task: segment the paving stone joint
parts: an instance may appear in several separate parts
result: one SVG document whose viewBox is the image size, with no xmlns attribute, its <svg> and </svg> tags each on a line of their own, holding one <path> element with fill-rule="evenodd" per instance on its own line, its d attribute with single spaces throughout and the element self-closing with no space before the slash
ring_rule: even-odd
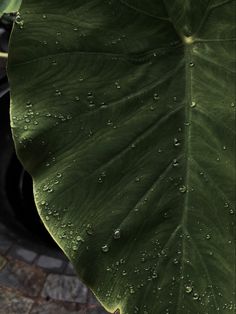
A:
<svg viewBox="0 0 236 314">
<path fill-rule="evenodd" d="M 20 243 L 17 235 L 12 237 L 12 233 L 8 232 L 7 228 L 0 223 L 0 314 L 95 314 L 109 314 L 102 307 L 93 295 L 91 291 L 80 281 L 76 275 L 72 265 L 62 254 L 55 254 L 55 257 L 44 254 L 35 247 L 30 248 L 29 245 L 25 246 L 24 241 Z"/>
</svg>

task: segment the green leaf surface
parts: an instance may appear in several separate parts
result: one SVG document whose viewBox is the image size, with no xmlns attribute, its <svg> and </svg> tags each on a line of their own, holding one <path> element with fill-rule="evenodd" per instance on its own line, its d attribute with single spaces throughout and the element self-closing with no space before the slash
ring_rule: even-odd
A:
<svg viewBox="0 0 236 314">
<path fill-rule="evenodd" d="M 8 13 L 17 12 L 19 10 L 21 3 L 22 0 L 1 0 L 0 3 L 0 18 L 4 13 Z"/>
<path fill-rule="evenodd" d="M 39 213 L 48 230 L 76 267 L 79 277 L 90 286 L 104 306 L 111 312 L 119 308 L 122 314 L 229 314 L 235 312 L 235 77 L 235 1 L 209 0 L 162 0 L 91 0 L 87 1 L 43 0 L 24 0 L 19 20 L 13 32 L 10 50 L 9 75 L 11 86 L 11 125 L 18 155 L 27 170 L 33 176 L 35 197 Z"/>
</svg>

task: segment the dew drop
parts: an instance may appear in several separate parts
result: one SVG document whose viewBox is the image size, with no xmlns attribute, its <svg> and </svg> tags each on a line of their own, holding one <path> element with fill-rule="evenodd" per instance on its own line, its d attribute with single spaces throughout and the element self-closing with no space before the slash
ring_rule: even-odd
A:
<svg viewBox="0 0 236 314">
<path fill-rule="evenodd" d="M 114 231 L 113 236 L 114 239 L 120 239 L 121 235 L 120 229 L 118 229 Z"/>
<path fill-rule="evenodd" d="M 192 286 L 188 285 L 186 285 L 185 288 L 186 293 L 190 294 L 191 293 L 193 289 Z"/>
<path fill-rule="evenodd" d="M 20 13 L 17 13 L 15 20 L 15 23 L 18 24 L 21 22 L 21 18 Z"/>
<path fill-rule="evenodd" d="M 55 93 L 56 96 L 61 96 L 62 94 L 63 93 L 59 90 L 56 90 Z"/>
<path fill-rule="evenodd" d="M 154 93 L 153 98 L 155 101 L 158 101 L 160 98 L 158 94 L 156 93 Z"/>
<path fill-rule="evenodd" d="M 168 212 L 165 212 L 163 215 L 164 218 L 168 218 Z"/>
<path fill-rule="evenodd" d="M 127 271 L 125 270 L 123 270 L 122 273 L 123 276 L 126 276 L 127 275 Z"/>
<path fill-rule="evenodd" d="M 89 235 L 93 235 L 94 233 L 94 232 L 93 228 L 91 224 L 88 224 L 86 227 L 86 233 Z"/>
<path fill-rule="evenodd" d="M 180 141 L 176 138 L 174 138 L 174 146 L 176 147 L 180 146 Z"/>
<path fill-rule="evenodd" d="M 80 242 L 84 242 L 83 238 L 82 237 L 78 235 L 76 238 L 77 241 Z"/>
<path fill-rule="evenodd" d="M 175 160 L 174 158 L 173 163 L 173 167 L 177 167 L 179 164 L 176 158 Z"/>
<path fill-rule="evenodd" d="M 113 122 L 110 120 L 108 120 L 106 124 L 109 126 L 113 126 Z"/>
<path fill-rule="evenodd" d="M 182 193 L 185 193 L 187 191 L 187 187 L 185 185 L 181 185 L 183 186 L 179 187 L 179 191 Z"/>
<path fill-rule="evenodd" d="M 106 243 L 106 245 L 103 245 L 101 248 L 102 252 L 107 253 L 109 251 L 109 247 Z"/>
<path fill-rule="evenodd" d="M 121 87 L 118 81 L 116 83 L 115 81 L 116 88 L 118 89 L 122 88 Z"/>
<path fill-rule="evenodd" d="M 108 104 L 107 106 L 104 102 L 103 104 L 101 104 L 100 108 L 103 109 L 103 110 L 108 108 Z"/>
<path fill-rule="evenodd" d="M 101 183 L 99 184 L 103 183 L 103 181 L 101 177 L 98 178 L 98 183 Z"/>
<path fill-rule="evenodd" d="M 23 29 L 24 23 L 24 21 L 21 17 L 20 13 L 18 12 L 15 19 L 15 23 L 18 25 L 19 25 L 20 28 Z"/>
<path fill-rule="evenodd" d="M 140 182 L 140 177 L 136 177 L 135 180 L 135 182 Z"/>
<path fill-rule="evenodd" d="M 196 107 L 196 102 L 192 101 L 191 105 L 189 106 L 192 108 Z"/>
<path fill-rule="evenodd" d="M 193 299 L 196 300 L 200 299 L 199 298 L 198 294 L 196 293 L 193 294 Z"/>
</svg>

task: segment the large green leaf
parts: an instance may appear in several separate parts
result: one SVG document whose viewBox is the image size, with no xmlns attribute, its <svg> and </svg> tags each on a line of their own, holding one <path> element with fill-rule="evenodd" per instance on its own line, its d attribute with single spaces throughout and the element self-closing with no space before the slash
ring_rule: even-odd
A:
<svg viewBox="0 0 236 314">
<path fill-rule="evenodd" d="M 235 193 L 235 114 L 235 1 L 209 0 L 158 0 L 79 0 L 75 1 L 57 0 L 25 0 L 21 12 L 20 27 L 15 27 L 11 41 L 9 72 L 12 99 L 11 114 L 12 129 L 18 154 L 25 167 L 33 175 L 35 198 L 39 212 L 48 230 L 76 267 L 78 274 L 92 289 L 107 309 L 114 312 L 118 307 L 122 314 L 189 314 L 233 313 L 235 307 L 235 213 L 233 208 Z"/>
<path fill-rule="evenodd" d="M 0 18 L 4 13 L 8 13 L 17 12 L 19 10 L 21 3 L 22 0 L 1 0 L 0 5 Z"/>
</svg>

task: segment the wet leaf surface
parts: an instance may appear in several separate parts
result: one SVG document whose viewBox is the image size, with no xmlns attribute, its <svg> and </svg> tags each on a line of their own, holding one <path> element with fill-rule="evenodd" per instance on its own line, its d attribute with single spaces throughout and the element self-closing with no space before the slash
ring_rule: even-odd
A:
<svg viewBox="0 0 236 314">
<path fill-rule="evenodd" d="M 90 286 L 106 308 L 112 312 L 119 308 L 122 314 L 198 314 L 233 313 L 235 304 L 235 172 L 235 1 L 192 1 L 188 0 L 162 1 L 101 1 L 25 0 L 15 26 L 11 43 L 9 69 L 12 101 L 11 112 L 11 124 L 18 155 L 27 170 L 33 177 L 36 203 L 43 221 L 55 240 L 73 262 L 80 277 Z"/>
</svg>

